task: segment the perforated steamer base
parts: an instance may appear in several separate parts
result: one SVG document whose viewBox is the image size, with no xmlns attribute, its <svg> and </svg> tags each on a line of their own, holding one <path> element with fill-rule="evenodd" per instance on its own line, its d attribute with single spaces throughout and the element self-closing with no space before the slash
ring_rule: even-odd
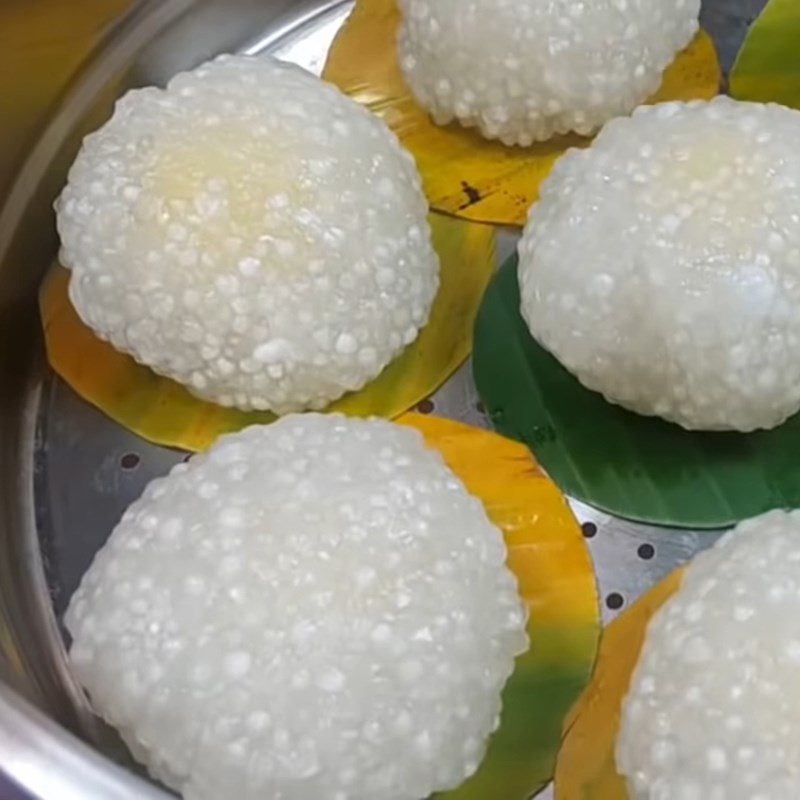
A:
<svg viewBox="0 0 800 800">
<path fill-rule="evenodd" d="M 84 571 L 128 505 L 140 495 L 146 484 L 186 457 L 185 453 L 151 445 L 116 425 L 78 397 L 58 378 L 51 375 L 43 387 L 39 412 L 35 480 L 36 510 L 41 550 L 52 600 L 59 621 Z M 605 621 L 609 620 L 655 582 L 717 539 L 720 532 L 676 530 L 631 523 L 574 501 L 573 505 L 594 558 Z M 351 1 L 332 4 L 325 13 L 281 28 L 279 32 L 265 32 L 240 48 L 250 53 L 269 52 L 319 73 L 332 38 L 352 7 Z M 764 4 L 764 0 L 705 0 L 703 13 L 705 27 L 715 36 L 725 67 L 729 67 L 750 21 Z M 451 417 L 480 427 L 489 427 L 472 382 L 470 366 L 466 365 L 441 391 L 420 406 L 421 411 Z M 516 235 L 503 232 L 498 262 L 514 247 Z"/>
</svg>

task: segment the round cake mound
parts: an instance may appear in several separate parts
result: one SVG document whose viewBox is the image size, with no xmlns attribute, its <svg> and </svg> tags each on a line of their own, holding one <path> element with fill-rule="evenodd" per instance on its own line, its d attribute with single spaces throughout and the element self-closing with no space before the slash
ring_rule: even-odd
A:
<svg viewBox="0 0 800 800">
<path fill-rule="evenodd" d="M 86 574 L 67 611 L 66 624 L 73 638 L 70 659 L 97 712 L 119 729 L 135 756 L 158 778 L 190 800 L 287 798 L 369 800 L 415 800 L 455 787 L 476 770 L 499 719 L 502 690 L 518 654 L 527 649 L 526 616 L 513 575 L 505 565 L 506 551 L 501 532 L 490 523 L 482 506 L 414 429 L 385 422 L 308 414 L 230 435 L 152 484 L 126 513 Z"/>
<path fill-rule="evenodd" d="M 800 695 L 796 692 L 800 667 L 800 512 L 775 511 L 743 523 L 711 550 L 696 557 L 687 570 L 680 591 L 665 604 L 651 622 L 623 712 L 616 753 L 617 769 L 626 776 L 632 799 L 719 800 L 777 799 L 800 797 Z"/>
<path fill-rule="evenodd" d="M 526 145 L 571 131 L 589 135 L 609 119 L 630 112 L 659 88 L 663 72 L 698 29 L 699 0 L 679 0 L 669 3 L 658 0 L 593 0 L 586 2 L 564 0 L 399 0 L 403 18 L 399 40 L 400 66 L 414 94 L 440 125 L 456 120 L 466 126 L 477 126 L 484 136 L 512 145 Z"/>
<path fill-rule="evenodd" d="M 611 121 L 588 150 L 571 151 L 558 162 L 531 213 L 520 247 L 519 277 L 523 315 L 534 337 L 557 357 L 587 387 L 602 393 L 610 401 L 646 415 L 658 415 L 691 429 L 748 431 L 776 426 L 800 409 L 800 148 L 800 113 L 780 106 L 738 102 L 722 97 L 711 102 L 673 103 L 639 109 L 632 118 Z"/>
<path fill-rule="evenodd" d="M 57 206 L 63 264 L 71 269 L 70 296 L 79 315 L 98 335 L 159 373 L 183 383 L 196 395 L 226 406 L 279 412 L 321 407 L 370 381 L 415 338 L 426 323 L 438 285 L 438 260 L 431 246 L 426 204 L 414 163 L 385 125 L 336 89 L 299 68 L 264 57 L 224 56 L 172 79 L 165 90 L 150 88 L 128 92 L 118 103 L 111 121 L 86 139 Z"/>
</svg>

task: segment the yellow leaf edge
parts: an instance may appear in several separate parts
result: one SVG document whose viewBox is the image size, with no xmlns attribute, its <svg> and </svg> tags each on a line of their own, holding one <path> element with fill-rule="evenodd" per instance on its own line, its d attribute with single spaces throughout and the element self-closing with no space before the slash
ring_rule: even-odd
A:
<svg viewBox="0 0 800 800">
<path fill-rule="evenodd" d="M 629 800 L 625 779 L 616 771 L 615 748 L 622 708 L 644 641 L 648 625 L 653 616 L 679 589 L 686 569 L 681 567 L 666 577 L 610 624 L 604 631 L 592 680 L 571 710 L 564 728 L 565 736 L 557 761 L 555 777 L 555 800 Z"/>
</svg>

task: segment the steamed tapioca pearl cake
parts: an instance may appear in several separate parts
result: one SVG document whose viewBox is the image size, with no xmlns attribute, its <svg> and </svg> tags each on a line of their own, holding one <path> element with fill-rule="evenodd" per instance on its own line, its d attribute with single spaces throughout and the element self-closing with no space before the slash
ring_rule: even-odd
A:
<svg viewBox="0 0 800 800">
<path fill-rule="evenodd" d="M 603 394 L 608 400 L 642 414 L 657 415 L 691 429 L 750 431 L 777 426 L 800 409 L 800 147 L 800 113 L 780 106 L 745 103 L 721 97 L 710 102 L 672 103 L 638 109 L 633 117 L 610 122 L 586 151 L 571 151 L 557 163 L 531 212 L 518 252 L 522 313 L 533 336 L 586 386 Z"/>
<path fill-rule="evenodd" d="M 652 619 L 623 710 L 616 751 L 617 768 L 626 778 L 632 800 L 784 800 L 800 797 L 800 551 L 800 513 L 776 511 L 743 523 L 711 550 L 696 557 L 687 570 L 680 589 Z"/>
<path fill-rule="evenodd" d="M 519 654 L 527 648 L 526 617 L 500 531 L 491 524 L 484 509 L 415 430 L 385 422 L 306 413 L 229 436 L 149 486 L 142 497 L 129 508 L 88 571 L 69 606 L 65 621 L 72 637 L 71 662 L 95 709 L 120 731 L 133 753 L 155 776 L 190 800 L 289 798 L 296 800 L 419 800 L 457 786 L 477 770 L 501 713 L 501 692 Z"/>
<path fill-rule="evenodd" d="M 664 70 L 698 30 L 699 0 L 424 0 L 399 0 L 403 18 L 399 41 L 400 65 L 407 81 L 417 99 L 441 125 L 457 120 L 465 126 L 478 127 L 483 135 L 510 145 L 527 145 L 565 132 L 592 133 L 610 118 L 629 113 L 659 87 Z"/>
<path fill-rule="evenodd" d="M 383 123 L 331 86 L 300 69 L 265 57 L 224 56 L 172 79 L 165 90 L 150 88 L 130 92 L 119 101 L 111 121 L 86 139 L 57 206 L 63 264 L 71 269 L 70 297 L 80 316 L 99 336 L 157 372 L 183 383 L 196 395 L 226 406 L 279 412 L 321 407 L 370 381 L 413 340 L 426 323 L 438 285 L 438 259 L 431 246 L 426 204 L 414 163 Z"/>
</svg>

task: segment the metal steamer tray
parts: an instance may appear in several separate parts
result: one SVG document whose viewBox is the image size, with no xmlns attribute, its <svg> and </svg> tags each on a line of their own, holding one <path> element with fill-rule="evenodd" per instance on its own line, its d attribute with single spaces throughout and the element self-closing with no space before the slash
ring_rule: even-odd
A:
<svg viewBox="0 0 800 800">
<path fill-rule="evenodd" d="M 151 479 L 164 474 L 187 454 L 149 444 L 114 423 L 79 398 L 46 367 L 35 308 L 37 284 L 58 249 L 50 208 L 83 135 L 105 119 L 115 98 L 127 88 L 152 83 L 163 84 L 172 74 L 222 52 L 270 53 L 320 74 L 331 41 L 352 7 L 351 0 L 153 0 L 141 3 L 119 24 L 52 116 L 48 129 L 32 151 L 0 215 L 0 468 L 4 477 L 0 490 L 0 677 L 48 713 L 41 713 L 0 684 L 0 770 L 35 795 L 50 798 L 166 798 L 167 794 L 106 759 L 133 766 L 117 736 L 94 718 L 67 668 L 60 619 L 83 573 L 124 511 Z M 669 571 L 715 541 L 719 533 L 668 529 L 632 523 L 573 502 L 594 559 L 606 622 Z M 704 25 L 715 38 L 725 68 L 729 68 L 747 28 L 766 0 L 704 0 Z M 434 396 L 417 409 L 488 428 L 467 364 Z M 514 248 L 517 235 L 506 230 L 500 233 L 499 261 Z M 26 797 L 6 785 L 0 777 L 0 798 Z M 52 720 L 79 734 L 89 748 Z"/>
</svg>

